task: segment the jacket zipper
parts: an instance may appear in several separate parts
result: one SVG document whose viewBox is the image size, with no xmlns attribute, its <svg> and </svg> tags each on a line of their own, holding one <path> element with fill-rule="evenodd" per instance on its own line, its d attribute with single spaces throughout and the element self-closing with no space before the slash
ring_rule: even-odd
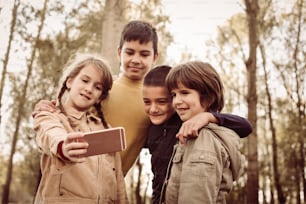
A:
<svg viewBox="0 0 306 204">
<path fill-rule="evenodd" d="M 165 199 L 166 189 L 168 182 L 169 178 L 172 165 L 172 161 L 176 152 L 176 149 L 173 148 L 173 151 L 169 162 L 168 165 L 166 173 L 166 179 L 165 177 L 164 182 L 162 188 L 160 197 L 159 202 L 159 204 L 162 204 L 166 203 Z M 163 200 L 165 201 L 162 201 Z"/>
</svg>

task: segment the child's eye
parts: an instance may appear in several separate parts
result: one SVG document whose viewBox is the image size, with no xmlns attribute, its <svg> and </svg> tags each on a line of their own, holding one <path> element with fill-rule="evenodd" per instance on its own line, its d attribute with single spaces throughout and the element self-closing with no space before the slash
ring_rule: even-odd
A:
<svg viewBox="0 0 306 204">
<path fill-rule="evenodd" d="M 166 99 L 162 99 L 164 100 L 159 100 L 158 103 L 162 105 L 166 104 L 170 101 Z"/>
<path fill-rule="evenodd" d="M 125 51 L 126 54 L 131 56 L 132 55 L 135 53 L 132 51 Z"/>
<path fill-rule="evenodd" d="M 150 54 L 141 54 L 142 57 L 146 57 L 150 56 Z"/>
<path fill-rule="evenodd" d="M 143 101 L 145 105 L 150 105 L 150 101 L 145 100 Z"/>
<path fill-rule="evenodd" d="M 141 56 L 143 57 L 147 57 L 150 56 L 150 52 L 141 52 Z"/>
<path fill-rule="evenodd" d="M 186 95 L 190 93 L 187 91 L 181 91 L 181 94 Z"/>
<path fill-rule="evenodd" d="M 89 81 L 86 79 L 82 79 L 83 82 L 86 83 Z"/>
<path fill-rule="evenodd" d="M 96 89 L 100 91 L 102 90 L 102 87 L 100 86 L 96 86 Z"/>
</svg>

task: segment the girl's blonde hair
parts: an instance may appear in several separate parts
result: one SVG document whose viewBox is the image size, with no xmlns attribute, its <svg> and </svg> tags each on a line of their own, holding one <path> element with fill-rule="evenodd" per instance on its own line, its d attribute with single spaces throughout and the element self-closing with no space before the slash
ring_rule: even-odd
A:
<svg viewBox="0 0 306 204">
<path fill-rule="evenodd" d="M 169 91 L 178 88 L 178 84 L 180 83 L 186 87 L 192 89 L 196 90 L 200 95 L 200 100 L 201 104 L 205 104 L 207 111 L 220 112 L 224 105 L 224 94 L 223 96 L 224 89 L 219 75 L 213 67 L 208 63 L 203 62 L 199 61 L 191 61 L 177 66 L 171 69 L 166 79 L 166 84 Z"/>
<path fill-rule="evenodd" d="M 58 101 L 58 105 L 60 109 L 64 114 L 65 112 L 62 103 L 62 98 L 64 94 L 68 89 L 66 85 L 67 80 L 70 79 L 74 79 L 86 65 L 93 65 L 97 68 L 98 68 L 101 74 L 102 87 L 103 89 L 100 98 L 101 101 L 107 98 L 108 95 L 113 83 L 113 80 L 111 70 L 109 65 L 108 62 L 98 55 L 96 54 L 78 54 L 69 60 L 65 67 L 62 80 L 61 87 L 59 90 L 58 97 L 57 96 Z M 105 120 L 103 113 L 101 109 L 101 103 L 95 103 L 94 106 L 97 112 L 97 113 L 101 120 L 105 128 L 109 128 Z"/>
</svg>

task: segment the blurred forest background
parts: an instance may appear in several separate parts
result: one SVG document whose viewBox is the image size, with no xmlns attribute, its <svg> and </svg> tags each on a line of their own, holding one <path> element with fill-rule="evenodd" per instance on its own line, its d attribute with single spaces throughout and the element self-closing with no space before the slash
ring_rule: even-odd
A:
<svg viewBox="0 0 306 204">
<path fill-rule="evenodd" d="M 225 87 L 226 106 L 223 112 L 236 113 L 249 119 L 253 127 L 253 133 L 243 140 L 242 152 L 245 156 L 245 170 L 243 176 L 236 182 L 233 190 L 228 198 L 228 203 L 251 204 L 261 203 L 270 204 L 282 203 L 299 204 L 306 203 L 305 148 L 306 122 L 305 92 L 306 88 L 306 0 L 237 0 L 245 10 L 236 14 L 218 27 L 218 35 L 205 43 L 207 52 L 201 54 L 217 68 L 222 77 Z M 122 27 L 131 19 L 145 20 L 155 25 L 158 31 L 160 56 L 158 64 L 175 64 L 193 59 L 192 54 L 185 52 L 173 62 L 167 60 L 166 49 L 173 41 L 173 35 L 166 26 L 172 23 L 170 17 L 164 14 L 161 0 L 142 0 L 138 1 L 118 0 L 79 0 L 71 1 L 51 0 L 31 1 L 14 0 L 11 16 L 0 21 L 10 20 L 8 39 L 1 39 L 1 46 L 6 45 L 0 64 L 1 77 L 0 92 L 1 125 L 0 156 L 0 196 L 3 204 L 10 203 L 32 203 L 39 178 L 39 153 L 35 143 L 35 135 L 32 129 L 32 112 L 35 104 L 41 99 L 54 99 L 62 67 L 70 56 L 77 52 L 100 52 L 111 62 L 114 74 L 119 74 L 119 67 L 116 56 L 116 51 Z M 143 150 L 142 155 L 126 178 L 130 203 L 149 203 L 151 192 L 151 184 L 152 175 L 147 164 L 151 161 L 148 153 Z"/>
</svg>

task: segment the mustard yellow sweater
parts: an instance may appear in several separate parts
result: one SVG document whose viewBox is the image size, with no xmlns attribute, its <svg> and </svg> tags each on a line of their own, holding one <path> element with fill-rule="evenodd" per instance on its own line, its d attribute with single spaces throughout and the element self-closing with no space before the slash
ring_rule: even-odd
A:
<svg viewBox="0 0 306 204">
<path fill-rule="evenodd" d="M 122 164 L 122 168 L 124 176 L 133 165 L 145 143 L 147 130 L 149 123 L 149 119 L 146 114 L 144 110 L 144 105 L 142 95 L 142 81 L 133 81 L 124 76 L 120 76 L 119 78 L 115 80 L 111 90 L 107 99 L 103 102 L 102 106 L 102 110 L 105 116 L 107 122 L 113 127 L 121 126 L 125 128 L 127 141 L 127 149 L 121 152 Z"/>
</svg>

